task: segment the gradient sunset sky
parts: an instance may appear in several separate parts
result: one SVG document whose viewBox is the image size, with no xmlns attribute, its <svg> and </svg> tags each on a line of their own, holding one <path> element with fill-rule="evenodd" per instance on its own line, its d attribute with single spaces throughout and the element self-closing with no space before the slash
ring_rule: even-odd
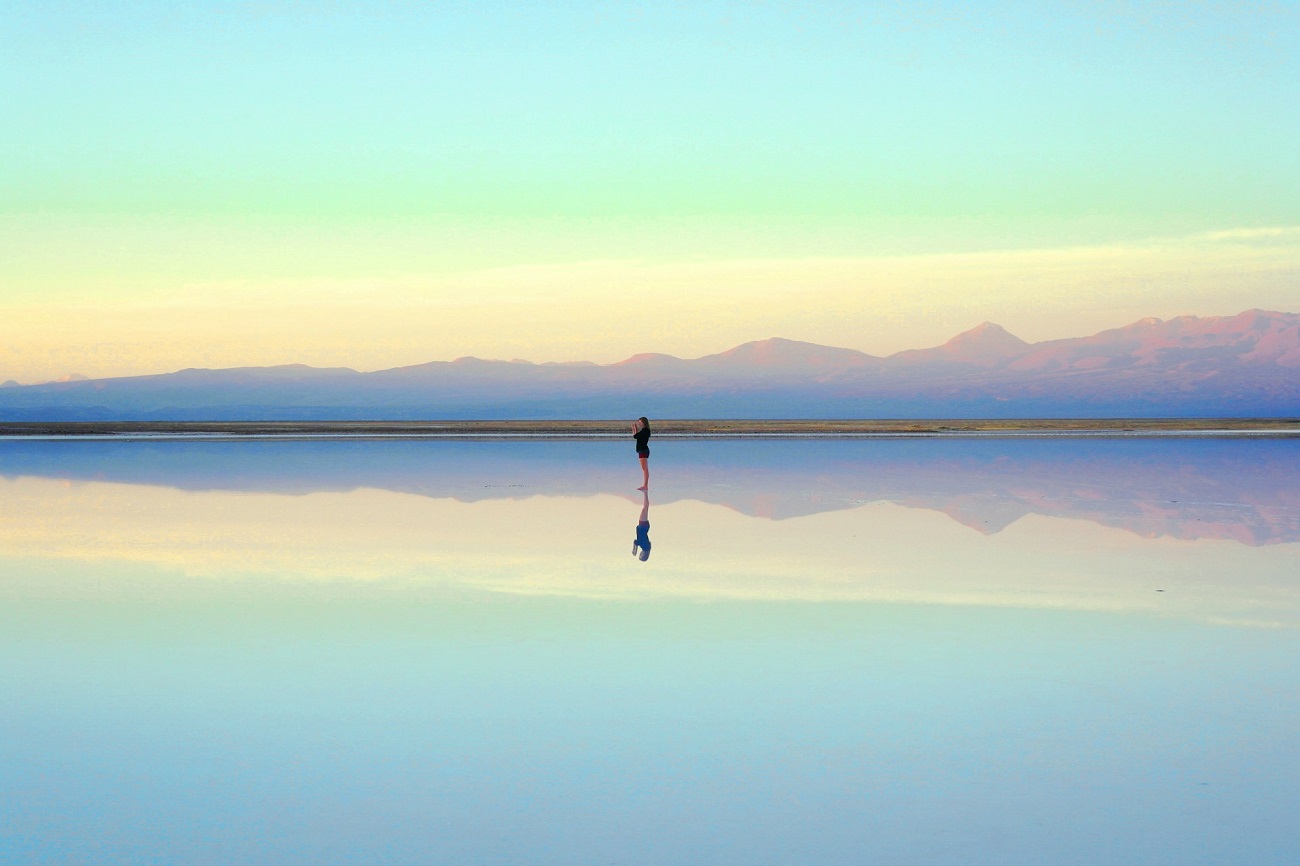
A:
<svg viewBox="0 0 1300 866">
<path fill-rule="evenodd" d="M 74 372 L 95 377 L 207 367 L 293 363 L 373 369 L 462 356 L 612 362 L 646 350 L 693 357 L 779 335 L 879 354 L 936 344 L 987 319 L 1030 341 L 1088 334 L 1147 316 L 1228 315 L 1253 307 L 1300 312 L 1300 4 L 1287 2 L 689 3 L 5 2 L 0 12 L 0 378 L 35 383 Z"/>
</svg>

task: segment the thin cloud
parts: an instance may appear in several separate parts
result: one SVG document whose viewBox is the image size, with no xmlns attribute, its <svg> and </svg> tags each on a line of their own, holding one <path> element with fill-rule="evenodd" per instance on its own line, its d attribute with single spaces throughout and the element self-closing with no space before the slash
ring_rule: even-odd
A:
<svg viewBox="0 0 1300 866">
<path fill-rule="evenodd" d="M 1200 238 L 1213 241 L 1228 240 L 1272 239 L 1287 238 L 1300 238 L 1300 226 L 1274 226 L 1268 227 L 1240 228 L 1208 232 L 1199 236 Z"/>
</svg>

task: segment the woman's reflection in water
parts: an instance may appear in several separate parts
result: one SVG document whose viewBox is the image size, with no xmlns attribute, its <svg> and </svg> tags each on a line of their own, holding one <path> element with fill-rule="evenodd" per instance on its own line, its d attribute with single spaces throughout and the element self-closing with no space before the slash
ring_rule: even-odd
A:
<svg viewBox="0 0 1300 866">
<path fill-rule="evenodd" d="M 636 530 L 636 537 L 633 543 L 632 554 L 642 561 L 647 561 L 651 551 L 651 544 L 648 534 L 649 530 L 648 513 L 649 506 L 648 491 L 643 491 L 643 504 Z"/>
</svg>

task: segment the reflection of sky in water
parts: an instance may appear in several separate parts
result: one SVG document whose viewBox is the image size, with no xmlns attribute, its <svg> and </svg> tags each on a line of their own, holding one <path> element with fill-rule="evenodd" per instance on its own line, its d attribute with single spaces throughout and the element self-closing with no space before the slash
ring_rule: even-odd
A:
<svg viewBox="0 0 1300 866">
<path fill-rule="evenodd" d="M 1300 518 L 1293 441 L 999 442 L 661 443 L 653 459 L 650 560 L 629 555 L 642 505 L 634 456 L 622 443 L 0 443 L 0 862 L 148 862 L 917 862 L 1204 863 L 1293 861 L 1300 698 Z"/>
</svg>

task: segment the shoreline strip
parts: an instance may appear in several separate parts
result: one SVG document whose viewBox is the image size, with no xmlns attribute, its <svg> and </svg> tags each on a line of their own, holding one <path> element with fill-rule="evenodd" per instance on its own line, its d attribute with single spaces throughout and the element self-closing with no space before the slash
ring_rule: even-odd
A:
<svg viewBox="0 0 1300 866">
<path fill-rule="evenodd" d="M 715 420 L 660 420 L 653 424 L 656 439 L 864 439 L 899 438 L 1098 437 L 1300 437 L 1300 418 L 1242 418 L 1238 419 L 1013 419 L 755 420 L 737 419 Z M 437 421 L 147 422 L 0 422 L 0 439 L 189 440 L 268 439 L 319 440 L 323 439 L 604 440 L 629 438 L 630 422 L 599 420 L 538 421 L 534 420 Z"/>
</svg>

